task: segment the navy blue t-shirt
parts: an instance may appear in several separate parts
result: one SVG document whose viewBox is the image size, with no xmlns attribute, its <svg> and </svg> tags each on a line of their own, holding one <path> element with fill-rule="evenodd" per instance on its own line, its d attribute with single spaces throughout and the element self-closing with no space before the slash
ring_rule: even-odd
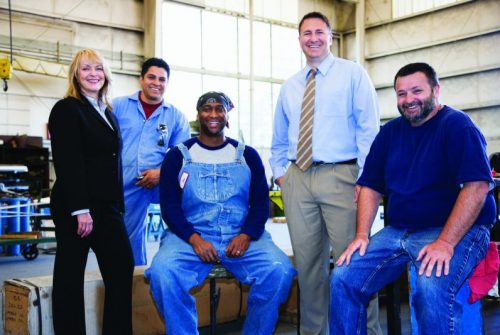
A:
<svg viewBox="0 0 500 335">
<path fill-rule="evenodd" d="M 486 181 L 493 185 L 489 163 L 486 151 L 486 142 L 483 136 L 468 115 L 461 111 L 445 106 L 432 118 L 419 127 L 412 127 L 405 118 L 400 117 L 390 121 L 384 125 L 374 141 L 366 160 L 363 173 L 358 181 L 359 185 L 366 186 L 386 196 L 388 201 L 386 213 L 389 225 L 401 228 L 420 228 L 444 226 L 455 203 L 462 185 L 467 182 L 478 181 Z M 475 224 L 490 225 L 494 223 L 496 210 L 493 194 L 489 192 L 484 205 Z"/>
<path fill-rule="evenodd" d="M 186 220 L 182 207 L 182 190 L 179 184 L 179 173 L 183 163 L 183 157 L 181 152 L 177 146 L 169 150 L 166 155 L 162 164 L 160 178 L 160 202 L 162 217 L 172 232 L 187 242 L 190 236 L 196 232 L 192 223 Z M 264 231 L 266 222 L 269 215 L 269 192 L 263 164 L 261 159 L 256 150 L 249 146 L 245 146 L 243 156 L 251 172 L 251 177 L 249 195 L 249 210 L 245 221 L 240 232 L 248 235 L 253 239 L 258 239 Z M 204 145 L 196 138 L 192 138 L 183 143 L 189 150 L 195 143 L 206 150 L 215 151 L 220 150 L 229 145 L 235 148 L 238 146 L 238 142 L 230 138 L 226 138 L 226 142 L 218 147 L 208 147 Z"/>
</svg>

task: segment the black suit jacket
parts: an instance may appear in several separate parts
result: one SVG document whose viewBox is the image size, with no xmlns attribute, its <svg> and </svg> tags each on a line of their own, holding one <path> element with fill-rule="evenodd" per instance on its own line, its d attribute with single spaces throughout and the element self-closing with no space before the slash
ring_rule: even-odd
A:
<svg viewBox="0 0 500 335">
<path fill-rule="evenodd" d="M 51 137 L 52 153 L 56 176 L 56 180 L 51 195 L 51 207 L 59 212 L 68 214 L 77 210 L 88 209 L 105 204 L 116 204 L 123 212 L 123 192 L 121 158 L 121 148 L 122 144 L 118 124 L 115 117 L 106 109 L 106 115 L 113 127 L 112 129 L 90 103 L 84 97 L 82 101 L 72 97 L 68 97 L 57 102 L 52 109 L 49 119 L 49 129 Z"/>
</svg>

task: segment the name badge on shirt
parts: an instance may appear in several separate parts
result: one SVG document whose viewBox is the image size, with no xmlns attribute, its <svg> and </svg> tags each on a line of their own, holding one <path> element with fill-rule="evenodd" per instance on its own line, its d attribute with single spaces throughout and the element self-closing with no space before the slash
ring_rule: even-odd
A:
<svg viewBox="0 0 500 335">
<path fill-rule="evenodd" d="M 186 172 L 183 172 L 181 176 L 179 182 L 181 190 L 182 189 L 183 189 L 186 183 L 189 176 L 190 175 Z"/>
</svg>

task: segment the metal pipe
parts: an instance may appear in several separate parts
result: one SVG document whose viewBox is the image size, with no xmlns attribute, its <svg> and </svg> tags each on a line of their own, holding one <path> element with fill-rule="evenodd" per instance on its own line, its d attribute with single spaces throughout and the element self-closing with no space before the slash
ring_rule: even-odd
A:
<svg viewBox="0 0 500 335">
<path fill-rule="evenodd" d="M 10 60 L 11 66 L 13 63 L 13 50 L 12 31 L 12 23 L 11 4 L 11 0 L 8 0 L 9 19 L 9 24 L 10 32 L 9 36 L 10 40 Z"/>
<path fill-rule="evenodd" d="M 253 29 L 254 15 L 253 10 L 254 6 L 253 0 L 249 0 L 249 40 L 250 46 L 249 51 L 250 55 L 249 56 L 250 60 L 249 69 L 250 74 L 249 87 L 250 92 L 249 93 L 250 98 L 249 105 L 250 111 L 249 116 L 250 120 L 249 143 L 252 143 L 253 137 L 253 119 L 254 109 L 253 111 L 254 103 L 253 99 L 254 97 L 254 52 Z"/>
<path fill-rule="evenodd" d="M 356 60 L 361 66 L 365 65 L 365 26 L 365 0 L 359 0 L 356 4 L 356 24 L 355 22 L 356 30 Z"/>
</svg>

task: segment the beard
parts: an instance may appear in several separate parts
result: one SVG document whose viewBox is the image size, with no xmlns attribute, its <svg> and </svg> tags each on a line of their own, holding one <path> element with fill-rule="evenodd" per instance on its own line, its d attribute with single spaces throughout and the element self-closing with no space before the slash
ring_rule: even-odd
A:
<svg viewBox="0 0 500 335">
<path fill-rule="evenodd" d="M 400 114 L 405 118 L 413 125 L 418 124 L 426 118 L 436 107 L 436 103 L 434 93 L 433 91 L 430 96 L 426 99 L 422 100 L 417 100 L 411 103 L 407 103 L 397 106 Z M 420 111 L 417 113 L 412 115 L 412 114 L 406 112 L 406 109 L 413 105 L 417 105 L 420 107 Z"/>
</svg>

